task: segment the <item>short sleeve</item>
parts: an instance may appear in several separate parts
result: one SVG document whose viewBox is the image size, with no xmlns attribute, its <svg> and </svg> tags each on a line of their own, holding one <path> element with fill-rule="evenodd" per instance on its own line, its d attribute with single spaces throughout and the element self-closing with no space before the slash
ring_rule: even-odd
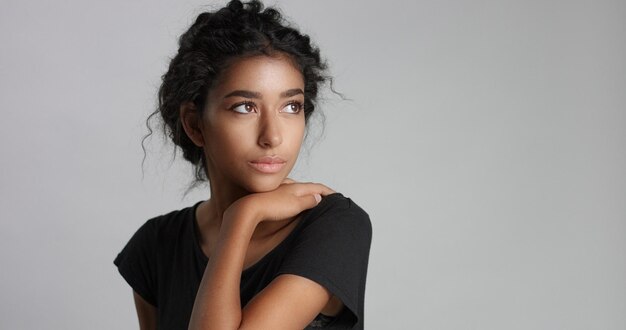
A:
<svg viewBox="0 0 626 330">
<path fill-rule="evenodd" d="M 342 301 L 347 309 L 342 314 L 347 313 L 351 315 L 343 315 L 341 319 L 347 319 L 350 327 L 360 324 L 358 328 L 362 328 L 365 284 L 372 233 L 371 223 L 368 214 L 350 200 L 339 194 L 340 198 L 334 198 L 331 204 L 318 215 L 306 220 L 308 222 L 297 238 L 292 249 L 285 257 L 278 273 L 298 275 L 312 280 L 323 286 Z"/>
<path fill-rule="evenodd" d="M 156 242 L 157 234 L 154 219 L 151 219 L 139 228 L 115 259 L 114 264 L 118 267 L 118 271 L 131 287 L 138 294 L 153 306 L 157 306 L 156 295 Z"/>
</svg>

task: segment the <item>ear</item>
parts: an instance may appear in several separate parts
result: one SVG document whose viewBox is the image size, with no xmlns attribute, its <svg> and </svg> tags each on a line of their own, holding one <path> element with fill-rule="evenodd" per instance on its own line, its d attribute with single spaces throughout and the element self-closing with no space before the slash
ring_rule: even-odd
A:
<svg viewBox="0 0 626 330">
<path fill-rule="evenodd" d="M 187 135 L 196 146 L 200 147 L 204 147 L 204 139 L 202 133 L 202 127 L 201 114 L 193 102 L 189 101 L 181 104 L 179 111 L 182 125 Z"/>
</svg>

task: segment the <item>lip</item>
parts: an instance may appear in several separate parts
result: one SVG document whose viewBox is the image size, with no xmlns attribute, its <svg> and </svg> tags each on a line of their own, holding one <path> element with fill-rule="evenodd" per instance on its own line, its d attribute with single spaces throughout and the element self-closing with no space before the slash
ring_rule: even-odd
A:
<svg viewBox="0 0 626 330">
<path fill-rule="evenodd" d="M 250 162 L 249 161 L 249 165 L 256 170 L 262 173 L 269 174 L 277 173 L 283 168 L 286 163 L 286 161 L 279 157 L 275 156 L 265 156 Z"/>
</svg>

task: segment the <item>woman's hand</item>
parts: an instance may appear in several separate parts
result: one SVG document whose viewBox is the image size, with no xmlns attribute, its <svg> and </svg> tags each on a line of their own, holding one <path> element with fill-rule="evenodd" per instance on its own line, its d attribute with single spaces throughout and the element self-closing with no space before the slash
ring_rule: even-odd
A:
<svg viewBox="0 0 626 330">
<path fill-rule="evenodd" d="M 258 222 L 283 220 L 295 216 L 301 212 L 315 206 L 321 201 L 322 197 L 336 192 L 322 184 L 314 183 L 299 183 L 287 178 L 283 181 L 279 187 L 272 191 L 250 194 L 238 200 L 229 207 L 224 214 L 243 211 L 248 214 L 252 214 Z"/>
</svg>

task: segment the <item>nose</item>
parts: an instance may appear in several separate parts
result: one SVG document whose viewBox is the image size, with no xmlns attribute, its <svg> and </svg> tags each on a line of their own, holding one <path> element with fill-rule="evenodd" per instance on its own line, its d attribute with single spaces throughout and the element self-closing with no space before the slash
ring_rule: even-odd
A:
<svg viewBox="0 0 626 330">
<path fill-rule="evenodd" d="M 282 143 L 282 137 L 279 120 L 273 115 L 267 115 L 265 116 L 261 116 L 260 123 L 259 132 L 258 143 L 262 148 L 266 148 L 270 149 L 276 147 Z"/>
</svg>

